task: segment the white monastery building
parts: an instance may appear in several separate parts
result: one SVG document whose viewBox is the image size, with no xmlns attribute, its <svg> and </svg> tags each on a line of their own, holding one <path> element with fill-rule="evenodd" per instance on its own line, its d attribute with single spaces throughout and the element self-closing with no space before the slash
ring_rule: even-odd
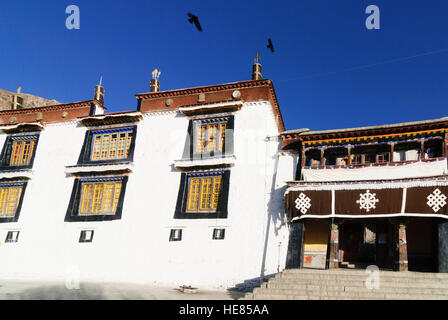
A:
<svg viewBox="0 0 448 320">
<path fill-rule="evenodd" d="M 272 82 L 261 78 L 261 65 L 255 62 L 253 80 L 178 90 L 160 91 L 158 79 L 160 73 L 155 69 L 149 92 L 135 95 L 138 102 L 136 110 L 106 114 L 104 104 L 104 88 L 96 86 L 94 100 L 26 109 L 15 102 L 10 110 L 0 111 L 0 142 L 2 146 L 0 174 L 0 241 L 1 279 L 46 280 L 113 281 L 216 287 L 230 287 L 280 271 L 285 267 L 288 236 L 283 199 L 287 181 L 294 180 L 294 167 L 297 162 L 294 156 L 282 155 L 279 133 L 285 130 Z"/>
<path fill-rule="evenodd" d="M 447 164 L 448 118 L 390 125 L 319 131 L 304 129 L 286 131 L 272 81 L 262 78 L 260 65 L 256 58 L 251 80 L 177 90 L 159 91 L 159 71 L 154 70 L 149 92 L 137 94 L 137 109 L 124 112 L 106 113 L 103 86 L 95 86 L 94 100 L 23 109 L 19 97 L 14 97 L 10 110 L 0 111 L 0 260 L 0 279 L 31 280 L 132 282 L 175 286 L 220 287 L 248 286 L 287 268 L 334 268 L 374 264 L 384 269 L 448 272 L 448 175 Z"/>
</svg>

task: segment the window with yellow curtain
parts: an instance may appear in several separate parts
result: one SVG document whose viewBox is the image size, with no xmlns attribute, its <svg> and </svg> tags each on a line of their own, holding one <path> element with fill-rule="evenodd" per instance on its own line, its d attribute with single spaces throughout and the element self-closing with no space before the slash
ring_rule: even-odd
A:
<svg viewBox="0 0 448 320">
<path fill-rule="evenodd" d="M 222 188 L 222 176 L 217 175 L 215 176 L 191 177 L 189 179 L 189 184 L 187 200 L 186 212 L 192 213 L 197 212 L 215 212 L 218 210 L 219 204 Z"/>
<path fill-rule="evenodd" d="M 15 216 L 21 196 L 23 190 L 23 186 L 19 185 L 0 185 L 0 218 L 12 218 Z"/>
<path fill-rule="evenodd" d="M 21 133 L 19 134 L 13 134 L 9 135 L 6 141 L 5 153 L 3 155 L 2 162 L 2 166 L 26 167 L 32 165 L 33 159 L 36 149 L 38 137 L 38 134 L 25 134 Z"/>
<path fill-rule="evenodd" d="M 122 185 L 122 181 L 110 181 L 108 182 L 84 182 L 81 186 L 81 198 L 80 202 L 79 215 L 111 215 L 115 214 L 121 191 Z"/>
<path fill-rule="evenodd" d="M 91 149 L 91 153 L 90 160 L 93 161 L 126 159 L 128 157 L 133 135 L 133 130 L 128 128 L 127 129 L 105 130 L 93 132 Z"/>
<path fill-rule="evenodd" d="M 196 127 L 195 153 L 214 152 L 223 152 L 225 144 L 225 137 L 227 122 L 221 122 L 209 123 L 197 122 Z"/>
</svg>

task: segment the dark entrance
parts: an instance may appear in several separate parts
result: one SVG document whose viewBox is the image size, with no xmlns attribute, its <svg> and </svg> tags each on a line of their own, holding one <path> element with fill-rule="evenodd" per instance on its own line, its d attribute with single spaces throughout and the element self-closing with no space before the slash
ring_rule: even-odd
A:
<svg viewBox="0 0 448 320">
<path fill-rule="evenodd" d="M 384 269 L 392 269 L 394 256 L 393 243 L 393 229 L 391 224 L 386 220 L 362 220 L 346 220 L 340 226 L 339 240 L 340 246 L 340 255 L 341 267 L 364 268 L 368 265 L 372 264 Z"/>
</svg>

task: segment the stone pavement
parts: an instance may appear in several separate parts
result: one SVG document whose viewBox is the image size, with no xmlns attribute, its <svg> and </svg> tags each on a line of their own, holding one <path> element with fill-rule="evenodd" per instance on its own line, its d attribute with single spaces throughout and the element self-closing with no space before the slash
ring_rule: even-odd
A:
<svg viewBox="0 0 448 320">
<path fill-rule="evenodd" d="M 81 283 L 78 289 L 74 289 L 68 290 L 64 282 L 24 281 L 4 281 L 0 280 L 0 300 L 236 300 L 242 298 L 244 293 L 236 291 L 201 289 L 200 287 L 197 293 L 184 293 L 175 287 L 163 287 L 145 284 L 117 283 Z"/>
</svg>

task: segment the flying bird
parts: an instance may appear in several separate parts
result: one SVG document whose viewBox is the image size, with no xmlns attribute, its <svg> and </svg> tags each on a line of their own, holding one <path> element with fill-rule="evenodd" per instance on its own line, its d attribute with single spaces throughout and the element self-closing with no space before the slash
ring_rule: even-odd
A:
<svg viewBox="0 0 448 320">
<path fill-rule="evenodd" d="M 271 52 L 274 52 L 274 49 L 273 44 L 270 38 L 268 38 L 268 43 L 267 48 L 270 48 Z"/>
<path fill-rule="evenodd" d="M 195 23 L 194 24 L 198 30 L 202 32 L 202 28 L 199 22 L 198 17 L 192 14 L 193 13 L 188 13 L 188 16 L 191 17 L 187 20 L 191 23 Z"/>
</svg>

